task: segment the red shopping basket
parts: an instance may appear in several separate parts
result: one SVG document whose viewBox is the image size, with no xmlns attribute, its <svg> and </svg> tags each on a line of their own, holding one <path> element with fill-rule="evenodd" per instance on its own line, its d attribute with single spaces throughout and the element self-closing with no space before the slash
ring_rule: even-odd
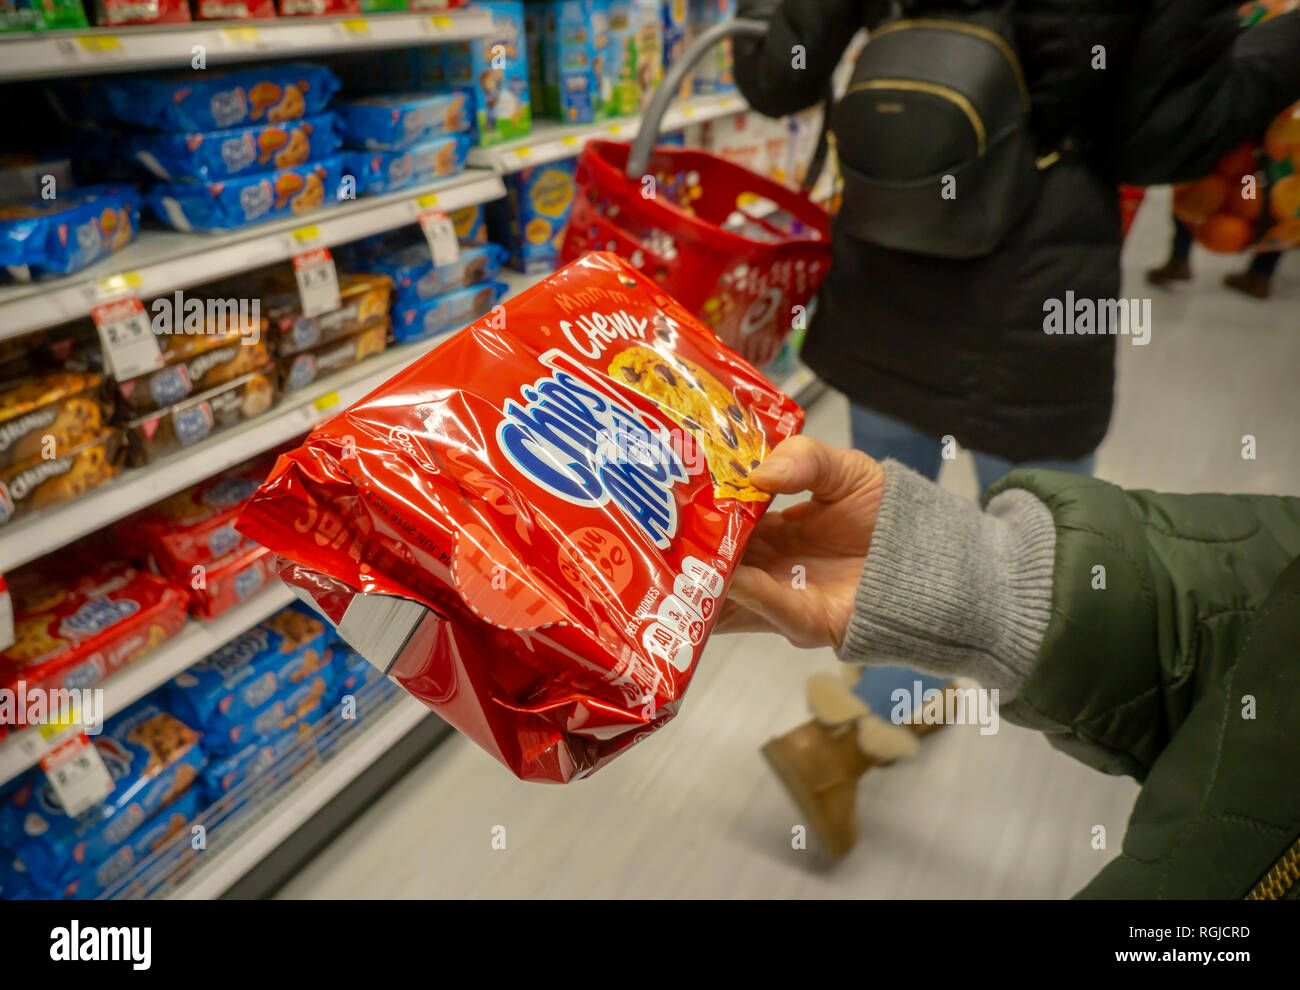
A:
<svg viewBox="0 0 1300 990">
<path fill-rule="evenodd" d="M 1121 184 L 1120 191 L 1120 204 L 1122 228 L 1122 237 L 1126 239 L 1145 196 L 1145 189 Z"/>
<path fill-rule="evenodd" d="M 758 366 L 773 358 L 786 334 L 802 320 L 831 262 L 829 214 L 803 194 L 716 156 L 694 149 L 650 148 L 679 78 L 717 40 L 730 34 L 766 31 L 763 24 L 740 21 L 715 27 L 696 40 L 665 77 L 645 113 L 636 145 L 609 141 L 590 141 L 581 155 L 576 172 L 577 191 L 560 253 L 562 265 L 593 249 L 615 252 L 660 284 L 663 290 L 710 325 L 723 341 Z"/>
</svg>

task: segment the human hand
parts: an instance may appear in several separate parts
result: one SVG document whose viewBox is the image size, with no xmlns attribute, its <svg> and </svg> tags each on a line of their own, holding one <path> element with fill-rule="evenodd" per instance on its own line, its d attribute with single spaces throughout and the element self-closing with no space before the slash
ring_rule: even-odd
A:
<svg viewBox="0 0 1300 990">
<path fill-rule="evenodd" d="M 756 527 L 733 579 L 716 628 L 720 632 L 775 631 L 800 648 L 842 645 L 879 510 L 885 469 L 868 455 L 855 450 L 841 450 L 805 436 L 796 436 L 781 442 L 749 477 L 754 485 L 775 495 L 809 491 L 813 497 L 778 513 L 768 512 Z"/>
</svg>

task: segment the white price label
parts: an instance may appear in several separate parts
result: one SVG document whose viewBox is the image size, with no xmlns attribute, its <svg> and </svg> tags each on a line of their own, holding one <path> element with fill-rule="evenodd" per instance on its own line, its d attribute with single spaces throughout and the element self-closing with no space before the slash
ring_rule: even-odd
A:
<svg viewBox="0 0 1300 990">
<path fill-rule="evenodd" d="M 341 308 L 341 299 L 336 268 L 328 248 L 319 248 L 294 256 L 293 263 L 299 289 L 303 316 L 310 318 Z"/>
<path fill-rule="evenodd" d="M 161 351 L 143 306 L 139 299 L 133 296 L 93 307 L 91 312 L 93 320 L 98 330 L 106 361 L 119 381 L 125 381 L 160 367 L 164 363 Z"/>
<path fill-rule="evenodd" d="M 74 817 L 80 815 L 105 799 L 112 790 L 113 780 L 100 755 L 83 731 L 78 732 L 53 748 L 41 759 L 41 764 L 60 804 L 67 815 Z"/>
<path fill-rule="evenodd" d="M 427 210 L 419 214 L 418 222 L 427 240 L 435 266 L 440 267 L 453 264 L 460 259 L 459 243 L 454 223 L 446 213 L 438 210 Z"/>
</svg>

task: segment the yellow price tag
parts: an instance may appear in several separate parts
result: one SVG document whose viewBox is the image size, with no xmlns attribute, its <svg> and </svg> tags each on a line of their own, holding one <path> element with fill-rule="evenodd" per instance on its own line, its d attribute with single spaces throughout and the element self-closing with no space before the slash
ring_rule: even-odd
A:
<svg viewBox="0 0 1300 990">
<path fill-rule="evenodd" d="M 346 19 L 340 22 L 345 33 L 356 35 L 365 35 L 370 33 L 369 22 L 365 19 Z"/>
<path fill-rule="evenodd" d="M 112 295 L 123 292 L 137 290 L 142 287 L 143 281 L 139 273 L 135 271 L 130 271 L 100 279 L 98 286 L 102 295 Z"/>
<path fill-rule="evenodd" d="M 529 147 L 521 147 L 516 150 L 516 155 L 520 158 L 527 158 L 532 156 L 532 149 Z"/>
<path fill-rule="evenodd" d="M 695 107 L 688 105 L 682 108 L 683 115 L 687 118 L 692 118 L 695 114 Z"/>
<path fill-rule="evenodd" d="M 223 33 L 226 39 L 231 42 L 241 44 L 255 44 L 260 40 L 260 36 L 256 28 L 249 26 L 238 26 L 224 29 Z"/>
<path fill-rule="evenodd" d="M 418 206 L 423 209 L 436 207 L 438 203 L 438 198 L 436 194 L 432 193 L 428 193 L 418 197 L 416 201 Z"/>
<path fill-rule="evenodd" d="M 320 231 L 316 225 L 310 225 L 294 230 L 291 235 L 294 240 L 300 243 L 307 243 L 319 239 L 320 235 Z"/>
<path fill-rule="evenodd" d="M 338 405 L 340 401 L 340 397 L 337 391 L 332 391 L 319 397 L 313 402 L 313 406 L 316 411 L 322 412 Z"/>
<path fill-rule="evenodd" d="M 621 134 L 623 129 L 621 125 L 614 125 L 608 128 L 608 133 L 616 136 Z"/>
<path fill-rule="evenodd" d="M 64 716 L 59 719 L 53 719 L 39 724 L 38 729 L 43 738 L 47 740 L 51 739 L 69 727 L 79 724 L 79 714 L 74 705 L 70 706 Z"/>
<path fill-rule="evenodd" d="M 107 52 L 119 52 L 123 50 L 122 44 L 117 36 L 109 35 L 84 35 L 77 38 L 78 42 L 82 49 L 88 52 L 102 53 Z"/>
<path fill-rule="evenodd" d="M 439 15 L 430 18 L 430 22 L 434 28 L 441 30 L 451 29 L 455 24 L 450 17 Z"/>
<path fill-rule="evenodd" d="M 567 146 L 577 146 L 579 143 L 578 137 L 570 135 L 563 138 L 561 142 Z"/>
</svg>

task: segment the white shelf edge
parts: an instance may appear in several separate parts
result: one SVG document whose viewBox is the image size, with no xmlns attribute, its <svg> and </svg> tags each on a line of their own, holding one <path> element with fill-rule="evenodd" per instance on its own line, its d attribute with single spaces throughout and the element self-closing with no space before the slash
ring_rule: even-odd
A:
<svg viewBox="0 0 1300 990">
<path fill-rule="evenodd" d="M 795 401 L 800 403 L 800 397 L 818 386 L 820 382 L 815 373 L 805 366 L 801 366 L 789 376 L 777 384 L 778 388 Z"/>
<path fill-rule="evenodd" d="M 409 696 L 400 696 L 393 709 L 369 727 L 362 726 L 352 730 L 362 733 L 327 762 L 308 774 L 289 796 L 239 837 L 238 841 L 215 852 L 213 861 L 202 865 L 191 878 L 169 893 L 168 899 L 185 900 L 215 899 L 229 889 L 393 746 L 423 719 L 432 715 L 428 708 Z"/>
<path fill-rule="evenodd" d="M 503 175 L 529 167 L 572 157 L 580 153 L 588 141 L 598 138 L 616 138 L 620 140 L 632 140 L 639 132 L 642 122 L 640 114 L 579 125 L 568 125 L 547 121 L 535 121 L 533 131 L 530 135 L 498 145 L 471 149 L 469 160 L 471 165 L 489 169 Z M 724 94 L 719 96 L 695 97 L 672 106 L 665 115 L 662 127 L 663 132 L 675 131 L 691 125 L 745 112 L 749 107 L 738 94 Z"/>
<path fill-rule="evenodd" d="M 488 36 L 491 29 L 490 15 L 477 9 L 419 13 L 378 13 L 322 18 L 280 18 L 259 20 L 199 21 L 166 25 L 126 25 L 118 27 L 31 32 L 0 36 L 0 81 L 9 81 L 190 66 L 195 45 L 203 45 L 208 64 L 225 64 L 244 60 L 312 56 L 424 44 L 434 45 Z"/>
<path fill-rule="evenodd" d="M 431 206 L 448 211 L 491 201 L 506 194 L 499 177 L 482 169 L 469 169 L 438 182 L 381 196 L 369 197 L 288 219 L 259 224 L 224 234 L 190 234 L 167 231 L 146 231 L 130 246 L 76 274 L 56 280 L 0 288 L 0 340 L 90 315 L 90 308 L 112 295 L 102 284 L 107 279 L 124 275 L 142 299 L 288 260 L 301 251 L 320 246 L 333 246 L 416 222 L 419 212 Z M 294 237 L 294 232 L 315 227 L 316 237 L 305 241 Z"/>
<path fill-rule="evenodd" d="M 145 657 L 112 675 L 96 687 L 104 691 L 104 710 L 101 715 L 106 719 L 163 684 L 202 658 L 293 601 L 295 595 L 276 578 L 272 585 L 213 620 L 208 621 L 189 619 L 179 634 Z M 38 762 L 46 748 L 44 740 L 33 727 L 17 731 L 0 743 L 0 784 L 7 782 Z"/>
</svg>

